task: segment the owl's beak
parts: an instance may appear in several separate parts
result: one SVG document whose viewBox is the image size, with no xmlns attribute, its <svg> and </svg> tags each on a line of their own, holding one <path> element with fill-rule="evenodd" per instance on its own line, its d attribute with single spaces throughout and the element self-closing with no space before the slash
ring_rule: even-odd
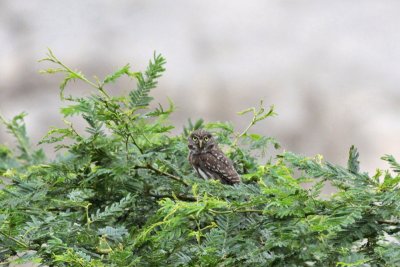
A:
<svg viewBox="0 0 400 267">
<path fill-rule="evenodd" d="M 201 140 L 199 140 L 199 146 L 202 150 L 203 146 L 203 141 Z"/>
</svg>

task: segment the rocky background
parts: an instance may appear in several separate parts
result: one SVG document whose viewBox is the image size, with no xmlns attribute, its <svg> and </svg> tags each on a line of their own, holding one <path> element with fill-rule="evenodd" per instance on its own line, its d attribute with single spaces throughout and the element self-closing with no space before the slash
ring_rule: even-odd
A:
<svg viewBox="0 0 400 267">
<path fill-rule="evenodd" d="M 58 86 L 62 76 L 44 76 L 37 73 L 48 65 L 36 61 L 45 56 L 47 46 L 68 65 L 81 70 L 89 77 L 105 75 L 130 62 L 134 70 L 143 69 L 155 49 L 168 59 L 167 70 L 158 87 L 152 94 L 158 102 L 166 103 L 167 96 L 173 99 L 178 108 L 172 119 L 178 133 L 189 117 L 233 122 L 239 132 L 251 118 L 237 116 L 236 112 L 248 107 L 258 105 L 260 98 L 268 105 L 275 105 L 278 116 L 260 124 L 253 131 L 278 138 L 284 149 L 308 155 L 323 154 L 326 159 L 334 163 L 345 164 L 349 147 L 353 144 L 359 148 L 362 171 L 372 172 L 377 168 L 387 167 L 379 158 L 385 154 L 392 154 L 400 160 L 400 30 L 400 2 L 396 0 L 347 0 L 329 1 L 307 0 L 275 0 L 229 1 L 203 0 L 199 1 L 89 0 L 84 1 L 18 0 L 0 0 L 0 111 L 7 119 L 22 111 L 29 113 L 27 120 L 29 134 L 35 144 L 46 133 L 49 126 L 60 126 Z M 76 94 L 89 94 L 91 89 L 79 82 L 66 89 Z M 127 79 L 115 85 L 115 92 L 128 92 L 135 84 Z M 0 131 L 0 143 L 15 144 L 2 127 Z"/>
</svg>

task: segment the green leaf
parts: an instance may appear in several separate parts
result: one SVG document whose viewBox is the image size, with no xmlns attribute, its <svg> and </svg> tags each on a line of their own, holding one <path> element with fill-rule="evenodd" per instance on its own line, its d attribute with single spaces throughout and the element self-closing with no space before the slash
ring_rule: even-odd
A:
<svg viewBox="0 0 400 267">
<path fill-rule="evenodd" d="M 130 99 L 130 108 L 136 108 L 141 107 L 139 108 L 147 107 L 153 98 L 149 96 L 150 90 L 157 86 L 157 80 L 165 70 L 164 66 L 166 62 L 164 58 L 160 55 L 154 53 L 153 60 L 150 61 L 147 69 L 144 74 L 140 73 L 136 74 L 137 84 L 137 89 L 132 91 L 129 93 Z"/>
<path fill-rule="evenodd" d="M 392 155 L 386 155 L 381 158 L 381 159 L 386 161 L 390 164 L 391 168 L 395 171 L 394 172 L 400 173 L 400 165 L 395 159 Z"/>
<path fill-rule="evenodd" d="M 98 230 L 98 234 L 101 235 L 105 236 L 108 240 L 109 239 L 116 241 L 122 241 L 122 240 L 124 236 L 128 236 L 128 232 L 126 228 L 122 227 L 118 227 L 116 228 L 108 226 L 104 227 L 106 228 L 99 228 Z"/>
<path fill-rule="evenodd" d="M 114 72 L 113 74 L 106 76 L 104 80 L 103 79 L 103 84 L 107 84 L 115 81 L 122 76 L 125 75 L 132 77 L 137 77 L 135 76 L 139 74 L 130 71 L 130 66 L 131 65 L 127 64 L 126 65 Z"/>
<path fill-rule="evenodd" d="M 353 173 L 356 174 L 359 172 L 359 162 L 358 160 L 359 154 L 356 148 L 352 145 L 349 151 L 349 156 L 347 166 L 348 170 Z"/>
</svg>

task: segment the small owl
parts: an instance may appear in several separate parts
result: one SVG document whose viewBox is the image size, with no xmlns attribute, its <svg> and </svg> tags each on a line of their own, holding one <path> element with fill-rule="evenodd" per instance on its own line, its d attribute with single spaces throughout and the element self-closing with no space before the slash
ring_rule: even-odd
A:
<svg viewBox="0 0 400 267">
<path fill-rule="evenodd" d="M 201 178 L 206 179 L 219 179 L 223 183 L 232 185 L 240 182 L 240 178 L 232 163 L 219 148 L 211 133 L 201 129 L 191 133 L 188 139 L 189 155 L 189 161 Z"/>
</svg>

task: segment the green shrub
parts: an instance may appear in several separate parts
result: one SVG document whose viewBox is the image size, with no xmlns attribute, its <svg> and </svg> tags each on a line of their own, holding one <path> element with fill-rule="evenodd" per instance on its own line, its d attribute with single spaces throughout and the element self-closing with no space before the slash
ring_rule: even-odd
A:
<svg viewBox="0 0 400 267">
<path fill-rule="evenodd" d="M 55 68 L 47 69 L 46 73 L 63 73 L 65 77 L 60 86 L 60 97 L 68 104 L 61 109 L 66 128 L 52 128 L 40 143 L 54 144 L 58 154 L 55 160 L 46 159 L 42 150 L 30 145 L 25 129 L 23 113 L 9 121 L 1 117 L 2 122 L 17 141 L 19 148 L 15 151 L 0 145 L 0 171 L 4 185 L 0 192 L 0 265 L 13 261 L 32 261 L 51 266 L 400 266 L 399 209 L 400 166 L 391 155 L 382 158 L 392 166 L 392 171 L 377 171 L 373 177 L 359 171 L 358 152 L 353 146 L 350 150 L 348 166 L 342 167 L 325 162 L 321 156 L 310 158 L 287 152 L 265 162 L 260 161 L 270 147 L 279 145 L 274 139 L 249 132 L 253 124 L 274 114 L 273 108 L 251 108 L 240 113 L 253 113 L 253 119 L 243 132 L 236 134 L 231 124 L 217 122 L 205 124 L 202 120 L 186 125 L 179 135 L 172 135 L 168 118 L 175 106 L 151 108 L 149 92 L 157 85 L 157 80 L 164 71 L 165 59 L 156 53 L 145 72 L 133 72 L 128 64 L 102 80 L 90 81 L 82 73 L 72 70 L 61 62 L 50 51 L 45 61 L 54 64 Z M 241 175 L 243 182 L 236 186 L 223 185 L 217 181 L 205 181 L 197 178 L 188 163 L 187 134 L 201 126 L 213 132 Z M 111 84 L 122 76 L 129 76 L 138 86 L 126 96 L 114 96 L 108 91 Z M 74 80 L 82 81 L 94 89 L 88 97 L 66 96 L 65 87 Z M 69 120 L 71 116 L 79 116 L 87 122 L 86 132 L 79 132 Z M 320 196 L 321 189 L 328 180 L 338 191 L 327 199 Z M 305 182 L 314 184 L 309 190 L 301 185 Z"/>
</svg>

